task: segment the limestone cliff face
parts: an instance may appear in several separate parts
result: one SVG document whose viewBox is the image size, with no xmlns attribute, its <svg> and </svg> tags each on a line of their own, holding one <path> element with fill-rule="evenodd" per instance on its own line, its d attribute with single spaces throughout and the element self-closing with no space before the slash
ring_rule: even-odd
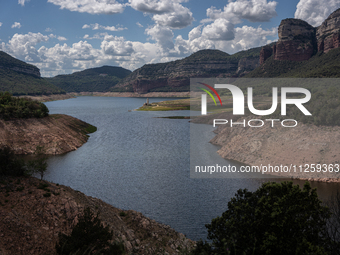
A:
<svg viewBox="0 0 340 255">
<path fill-rule="evenodd" d="M 274 60 L 286 60 L 301 61 L 308 60 L 316 51 L 315 28 L 310 25 L 306 22 L 301 20 L 295 19 L 286 19 L 281 21 L 278 31 L 279 40 L 273 47 Z"/>
<path fill-rule="evenodd" d="M 320 52 L 327 53 L 330 49 L 340 48 L 340 8 L 331 14 L 319 27 L 315 28 L 304 21 L 296 19 L 286 19 L 281 21 L 278 31 L 279 40 L 271 49 L 267 46 L 263 47 L 260 54 L 260 62 L 261 66 L 273 53 L 275 60 L 280 60 L 303 61 L 310 59 L 315 53 Z"/>
<path fill-rule="evenodd" d="M 316 30 L 316 35 L 318 47 L 318 51 L 324 51 L 326 54 L 329 50 L 340 47 L 340 9 L 338 9 L 338 10 L 332 13 Z"/>
<path fill-rule="evenodd" d="M 86 142 L 88 138 L 86 129 L 91 125 L 80 120 L 66 115 L 56 114 L 43 118 L 17 119 L 8 121 L 0 120 L 0 146 L 8 146 L 13 150 L 15 154 L 31 154 L 35 153 L 37 146 L 43 147 L 45 154 L 53 154 L 51 155 L 61 154 L 75 150 Z"/>
<path fill-rule="evenodd" d="M 259 56 L 243 57 L 234 57 L 224 52 L 217 50 L 203 50 L 193 54 L 190 56 L 181 60 L 165 63 L 144 65 L 144 66 L 136 70 L 131 74 L 120 82 L 116 87 L 132 87 L 135 93 L 146 93 L 153 89 L 165 87 L 167 91 L 188 91 L 190 84 L 190 78 L 211 77 L 222 77 L 239 76 L 256 68 L 259 64 Z"/>
</svg>

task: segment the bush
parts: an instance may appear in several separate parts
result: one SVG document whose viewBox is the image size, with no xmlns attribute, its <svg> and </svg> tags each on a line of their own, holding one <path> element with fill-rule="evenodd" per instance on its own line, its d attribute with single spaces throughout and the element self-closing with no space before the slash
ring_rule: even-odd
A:
<svg viewBox="0 0 340 255">
<path fill-rule="evenodd" d="M 124 254 L 124 248 L 123 244 L 119 243 L 110 243 L 111 238 L 112 240 L 113 234 L 111 230 L 110 232 L 108 226 L 104 227 L 101 222 L 98 216 L 94 216 L 90 209 L 91 208 L 86 208 L 82 217 L 80 217 L 78 223 L 73 229 L 71 235 L 66 235 L 59 232 L 59 241 L 56 245 L 56 250 L 58 254 L 66 255 L 71 254 Z"/>
<path fill-rule="evenodd" d="M 8 120 L 18 118 L 42 118 L 48 116 L 49 111 L 45 104 L 26 98 L 18 98 L 14 97 L 8 92 L 0 92 L 0 119 Z"/>
<path fill-rule="evenodd" d="M 251 192 L 245 189 L 238 191 L 228 204 L 228 210 L 223 213 L 221 217 L 218 217 L 212 220 L 211 224 L 207 224 L 208 236 L 212 243 L 207 243 L 199 242 L 197 247 L 193 254 L 279 254 L 325 254 L 329 246 L 329 240 L 327 236 L 326 222 L 330 216 L 329 208 L 323 206 L 317 196 L 316 190 L 311 188 L 310 184 L 307 181 L 302 190 L 297 186 L 293 186 L 292 182 L 274 183 L 268 183 L 263 184 L 257 191 Z"/>
<path fill-rule="evenodd" d="M 22 176 L 26 174 L 26 168 L 25 164 L 23 160 L 16 159 L 14 154 L 10 148 L 6 146 L 2 148 L 0 148 L 0 176 L 3 175 L 18 176 Z"/>
</svg>

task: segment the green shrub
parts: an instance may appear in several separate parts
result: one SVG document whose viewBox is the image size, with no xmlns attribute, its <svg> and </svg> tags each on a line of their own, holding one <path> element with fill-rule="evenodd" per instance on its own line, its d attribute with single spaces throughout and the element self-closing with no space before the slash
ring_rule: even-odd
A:
<svg viewBox="0 0 340 255">
<path fill-rule="evenodd" d="M 113 235 L 112 231 L 110 231 L 108 226 L 104 227 L 101 222 L 97 213 L 96 217 L 91 211 L 90 208 L 85 208 L 83 216 L 80 217 L 78 222 L 72 231 L 71 235 L 66 235 L 59 232 L 59 240 L 56 246 L 56 250 L 58 254 L 99 254 L 125 254 L 123 244 L 119 243 L 111 243 L 110 240 L 112 239 Z"/>
</svg>

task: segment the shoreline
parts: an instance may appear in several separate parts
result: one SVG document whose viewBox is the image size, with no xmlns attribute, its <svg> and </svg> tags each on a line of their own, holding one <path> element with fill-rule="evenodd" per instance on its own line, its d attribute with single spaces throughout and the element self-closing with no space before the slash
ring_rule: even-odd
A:
<svg viewBox="0 0 340 255">
<path fill-rule="evenodd" d="M 74 97 L 79 96 L 88 96 L 109 97 L 136 97 L 144 98 L 151 97 L 149 98 L 160 97 L 172 97 L 177 98 L 186 97 L 190 97 L 190 92 L 148 92 L 150 93 L 141 94 L 133 92 L 71 92 L 66 94 L 70 95 Z"/>
</svg>

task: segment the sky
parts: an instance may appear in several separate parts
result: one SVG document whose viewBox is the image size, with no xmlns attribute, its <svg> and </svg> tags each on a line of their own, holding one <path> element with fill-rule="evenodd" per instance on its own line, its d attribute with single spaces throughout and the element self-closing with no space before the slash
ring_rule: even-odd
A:
<svg viewBox="0 0 340 255">
<path fill-rule="evenodd" d="M 340 7 L 340 0 L 280 0 L 274 1 L 258 0 L 97 0 L 0 0 L 0 49 L 14 57 L 38 67 L 43 77 L 49 77 L 61 74 L 68 74 L 86 69 L 105 65 L 120 66 L 132 71 L 146 64 L 172 61 L 186 57 L 199 50 L 206 49 L 218 49 L 231 54 L 244 50 L 265 45 L 278 39 L 277 30 L 282 19 L 289 18 L 298 18 L 306 21 L 313 26 L 318 26 L 334 11 Z"/>
</svg>

